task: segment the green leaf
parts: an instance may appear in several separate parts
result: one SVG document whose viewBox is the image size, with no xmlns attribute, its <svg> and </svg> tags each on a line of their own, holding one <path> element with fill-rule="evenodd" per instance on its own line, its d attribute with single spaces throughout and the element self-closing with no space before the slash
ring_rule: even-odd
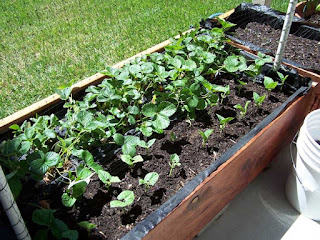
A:
<svg viewBox="0 0 320 240">
<path fill-rule="evenodd" d="M 150 62 L 148 62 L 141 65 L 141 72 L 148 74 L 148 73 L 152 73 L 154 68 L 153 67 L 152 63 Z"/>
<path fill-rule="evenodd" d="M 51 226 L 51 231 L 53 236 L 57 239 L 62 239 L 62 233 L 66 231 L 68 231 L 68 227 L 62 220 L 55 218 L 54 218 L 52 223 Z"/>
<path fill-rule="evenodd" d="M 77 122 L 81 123 L 84 127 L 88 126 L 93 120 L 93 114 L 89 112 L 85 111 L 80 111 L 76 116 L 76 118 Z"/>
<path fill-rule="evenodd" d="M 207 140 L 212 133 L 213 133 L 213 129 L 209 129 L 205 131 L 204 134 L 206 136 Z"/>
<path fill-rule="evenodd" d="M 155 143 L 156 139 L 155 138 L 150 140 L 147 142 L 147 147 L 148 149 Z"/>
<path fill-rule="evenodd" d="M 31 149 L 32 143 L 28 141 L 25 141 L 21 143 L 18 150 L 18 153 L 21 155 L 25 154 Z"/>
<path fill-rule="evenodd" d="M 22 185 L 20 179 L 16 176 L 13 177 L 8 180 L 8 183 L 9 185 L 14 198 L 16 199 L 19 195 L 22 189 Z"/>
<path fill-rule="evenodd" d="M 138 112 L 140 112 L 138 107 L 136 106 L 129 106 L 128 109 L 128 113 L 133 114 L 131 115 L 136 115 L 140 113 Z"/>
<path fill-rule="evenodd" d="M 178 58 L 171 58 L 168 63 L 169 64 L 173 65 L 175 68 L 181 68 L 182 63 L 181 62 Z"/>
<path fill-rule="evenodd" d="M 199 102 L 199 100 L 197 96 L 194 95 L 192 96 L 188 98 L 187 98 L 186 102 L 190 109 L 191 108 L 196 108 Z"/>
<path fill-rule="evenodd" d="M 165 129 L 170 125 L 170 121 L 168 117 L 164 115 L 157 114 L 156 120 L 152 121 L 153 126 L 157 129 Z"/>
<path fill-rule="evenodd" d="M 58 154 L 54 152 L 49 152 L 45 154 L 44 161 L 45 164 L 50 167 L 55 166 L 58 164 L 61 159 L 59 155 L 60 154 Z"/>
<path fill-rule="evenodd" d="M 144 161 L 141 155 L 138 155 L 132 158 L 133 162 L 134 165 L 134 163 L 143 162 Z"/>
<path fill-rule="evenodd" d="M 21 140 L 16 138 L 12 140 L 7 140 L 4 144 L 2 150 L 1 148 L 1 153 L 3 156 L 7 156 L 8 157 L 14 155 L 17 151 L 21 142 Z"/>
<path fill-rule="evenodd" d="M 116 200 L 110 202 L 110 207 L 125 207 L 131 205 L 134 201 L 135 196 L 134 195 L 133 191 L 127 190 L 123 190 L 117 197 L 118 201 Z"/>
<path fill-rule="evenodd" d="M 35 133 L 35 129 L 31 127 L 29 128 L 27 128 L 24 132 L 27 139 L 32 139 L 34 137 Z"/>
<path fill-rule="evenodd" d="M 111 174 L 103 170 L 99 170 L 97 173 L 100 180 L 105 184 L 109 183 L 111 178 Z"/>
<path fill-rule="evenodd" d="M 133 156 L 136 154 L 136 145 L 126 144 L 125 143 L 122 147 L 122 150 L 123 154 Z"/>
<path fill-rule="evenodd" d="M 127 164 L 127 165 L 132 166 L 133 164 L 133 160 L 131 156 L 129 155 L 121 155 L 121 160 Z"/>
<path fill-rule="evenodd" d="M 269 91 L 274 89 L 278 84 L 277 82 L 273 81 L 273 79 L 269 77 L 265 76 L 264 79 L 264 84 L 265 88 Z"/>
<path fill-rule="evenodd" d="M 72 187 L 73 191 L 72 196 L 73 198 L 77 199 L 81 197 L 85 191 L 87 184 L 85 181 L 82 181 L 76 184 Z"/>
<path fill-rule="evenodd" d="M 63 85 L 65 86 L 61 86 L 56 89 L 55 88 L 55 92 L 59 95 L 61 100 L 67 100 L 69 97 L 72 91 L 72 87 L 71 89 L 70 85 Z"/>
<path fill-rule="evenodd" d="M 44 175 L 47 171 L 49 167 L 45 162 L 45 160 L 41 158 L 42 159 L 37 159 L 31 162 L 30 164 L 31 172 L 36 173 L 34 174 Z"/>
<path fill-rule="evenodd" d="M 56 134 L 54 130 L 50 129 L 46 129 L 43 133 L 49 138 L 56 138 Z"/>
<path fill-rule="evenodd" d="M 20 129 L 19 125 L 15 124 L 14 124 L 10 126 L 9 129 L 16 130 L 16 131 L 19 130 L 20 130 Z"/>
<path fill-rule="evenodd" d="M 170 162 L 175 166 L 180 166 L 181 165 L 179 156 L 177 154 L 174 154 L 170 155 Z"/>
<path fill-rule="evenodd" d="M 64 193 L 61 198 L 62 198 L 62 202 L 64 206 L 68 207 L 72 207 L 76 201 L 76 198 L 69 196 L 68 193 Z"/>
<path fill-rule="evenodd" d="M 158 113 L 168 117 L 172 116 L 176 111 L 177 110 L 176 106 L 172 103 L 165 101 L 163 102 L 161 102 L 158 107 L 157 110 Z"/>
<path fill-rule="evenodd" d="M 62 238 L 72 240 L 77 240 L 79 236 L 79 235 L 78 231 L 74 230 L 67 230 L 66 232 L 65 230 L 62 234 Z"/>
<path fill-rule="evenodd" d="M 88 168 L 81 166 L 80 165 L 77 169 L 77 175 L 80 179 L 81 180 L 88 178 L 92 173 L 92 171 Z"/>
<path fill-rule="evenodd" d="M 131 115 L 129 115 L 128 118 L 128 123 L 132 125 L 134 125 L 136 122 L 135 117 L 134 117 Z"/>
<path fill-rule="evenodd" d="M 88 231 L 89 231 L 97 227 L 98 226 L 87 221 L 81 221 L 83 222 L 79 222 L 78 225 L 83 228 L 87 230 Z"/>
<path fill-rule="evenodd" d="M 113 135 L 113 138 L 116 144 L 121 145 L 123 145 L 125 139 L 123 135 L 118 133 L 117 133 Z"/>
<path fill-rule="evenodd" d="M 144 116 L 148 117 L 152 117 L 156 115 L 158 111 L 157 109 L 158 109 L 156 105 L 152 103 L 149 103 L 145 104 L 142 108 L 142 112 Z"/>
<path fill-rule="evenodd" d="M 159 174 L 156 172 L 151 172 L 145 175 L 147 176 L 144 177 L 144 181 L 146 181 L 149 185 L 154 186 L 156 182 L 157 182 L 159 178 Z"/>
<path fill-rule="evenodd" d="M 43 226 L 49 226 L 51 225 L 53 220 L 54 220 L 54 215 L 52 214 L 56 211 L 49 209 L 37 209 L 33 212 L 32 217 L 32 221 L 37 224 Z"/>
</svg>

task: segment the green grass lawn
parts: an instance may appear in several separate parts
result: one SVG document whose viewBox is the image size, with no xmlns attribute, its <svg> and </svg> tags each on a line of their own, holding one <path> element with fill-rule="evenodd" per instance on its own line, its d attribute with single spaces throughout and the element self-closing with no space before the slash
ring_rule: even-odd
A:
<svg viewBox="0 0 320 240">
<path fill-rule="evenodd" d="M 235 0 L 135 0 L 94 0 L 90 1 L 78 0 L 17 0 L 13 1 L 5 0 L 0 2 L 0 118 L 5 117 L 53 93 L 55 88 L 63 84 L 74 83 L 99 71 L 107 65 L 111 65 L 165 40 L 181 31 L 187 30 L 190 25 L 216 12 L 223 12 L 235 7 L 243 1 Z M 282 11 L 286 9 L 288 1 L 274 0 L 273 7 Z"/>
</svg>

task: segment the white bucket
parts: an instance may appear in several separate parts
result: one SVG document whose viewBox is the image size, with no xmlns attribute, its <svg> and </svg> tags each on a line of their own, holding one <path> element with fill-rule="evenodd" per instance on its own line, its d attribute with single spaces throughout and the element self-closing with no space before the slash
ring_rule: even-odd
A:
<svg viewBox="0 0 320 240">
<path fill-rule="evenodd" d="M 286 185 L 286 194 L 289 201 L 294 208 L 305 216 L 314 220 L 320 220 L 320 145 L 315 141 L 320 140 L 320 108 L 307 115 L 301 128 L 299 134 L 297 141 L 297 152 L 296 157 L 293 161 L 294 167 L 290 173 Z"/>
</svg>

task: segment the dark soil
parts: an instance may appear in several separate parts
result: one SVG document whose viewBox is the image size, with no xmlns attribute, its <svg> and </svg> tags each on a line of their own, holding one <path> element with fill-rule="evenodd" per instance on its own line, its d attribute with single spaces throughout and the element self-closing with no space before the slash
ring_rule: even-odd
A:
<svg viewBox="0 0 320 240">
<path fill-rule="evenodd" d="M 268 95 L 263 86 L 249 82 L 238 95 L 237 83 L 233 82 L 234 77 L 230 75 L 217 78 L 215 82 L 219 84 L 230 84 L 231 94 L 225 101 L 222 109 L 218 106 L 213 107 L 208 111 L 197 112 L 197 119 L 191 122 L 184 119 L 174 121 L 169 128 L 161 135 L 153 136 L 158 139 L 148 152 L 143 149 L 138 149 L 138 153 L 143 156 L 144 162 L 136 165 L 132 171 L 121 161 L 118 153 L 113 162 L 104 164 L 105 169 L 113 175 L 118 175 L 123 181 L 119 184 L 114 184 L 108 191 L 96 177 L 90 182 L 82 199 L 77 202 L 75 208 L 65 208 L 61 202 L 61 194 L 63 189 L 54 185 L 46 186 L 36 186 L 31 190 L 26 190 L 20 195 L 19 204 L 26 221 L 28 222 L 30 231 L 34 232 L 39 226 L 32 225 L 31 217 L 34 207 L 24 203 L 32 203 L 56 209 L 55 217 L 60 218 L 68 224 L 70 229 L 75 229 L 79 230 L 80 239 L 88 239 L 88 233 L 78 228 L 76 223 L 83 221 L 88 221 L 97 225 L 97 228 L 90 232 L 90 239 L 119 239 L 127 232 L 172 196 L 189 181 L 211 164 L 270 113 L 284 102 L 291 93 L 284 94 L 276 91 L 267 97 L 261 109 L 256 108 L 253 103 L 252 92 Z M 134 204 L 123 211 L 119 209 L 110 208 L 109 204 L 121 191 L 128 189 L 133 190 L 135 194 Z M 157 171 L 161 175 L 155 186 L 147 190 L 138 184 L 139 178 L 143 178 L 147 173 Z M 168 162 L 172 153 L 177 153 L 180 157 L 181 166 L 175 168 L 171 177 L 168 176 L 170 169 Z M 221 134 L 216 113 L 226 117 L 236 117 L 233 121 L 227 125 L 225 131 Z M 234 109 L 234 105 L 240 103 L 243 107 L 248 99 L 252 101 L 249 107 L 248 113 L 244 118 L 240 118 L 239 111 Z M 198 130 L 215 129 L 208 142 L 204 147 Z M 173 143 L 170 137 L 172 131 L 176 135 L 177 141 Z M 246 78 L 240 80 L 248 82 Z"/>
<path fill-rule="evenodd" d="M 308 22 L 315 26 L 316 26 L 320 27 L 320 14 L 315 14 L 311 16 L 308 20 Z"/>
<path fill-rule="evenodd" d="M 316 71 L 320 71 L 320 45 L 318 41 L 308 39 L 289 34 L 284 55 L 284 58 L 298 63 L 306 67 L 310 67 Z M 271 51 L 275 55 L 276 53 L 281 33 L 281 29 L 275 29 L 267 24 L 262 24 L 255 22 L 249 22 L 245 28 L 237 28 L 235 31 L 235 35 L 238 39 L 252 43 L 258 46 Z"/>
<path fill-rule="evenodd" d="M 316 140 L 317 144 L 319 144 L 320 146 L 320 140 Z"/>
</svg>

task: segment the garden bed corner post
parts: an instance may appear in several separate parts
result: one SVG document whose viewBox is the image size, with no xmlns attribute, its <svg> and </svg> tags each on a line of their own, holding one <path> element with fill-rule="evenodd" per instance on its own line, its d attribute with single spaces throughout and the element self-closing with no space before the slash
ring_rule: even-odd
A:
<svg viewBox="0 0 320 240">
<path fill-rule="evenodd" d="M 274 69 L 277 70 L 279 69 L 281 64 L 282 58 L 285 48 L 288 37 L 290 30 L 292 22 L 293 17 L 295 12 L 295 10 L 298 0 L 290 0 L 288 7 L 287 12 L 284 23 L 278 47 L 275 58 L 274 65 Z"/>
<path fill-rule="evenodd" d="M 13 197 L 12 193 L 5 176 L 1 166 L 0 167 L 0 200 L 2 204 L 3 208 L 7 215 L 11 225 L 15 233 L 18 240 L 31 240 L 28 230 L 25 225 L 24 221 L 19 210 Z"/>
</svg>

